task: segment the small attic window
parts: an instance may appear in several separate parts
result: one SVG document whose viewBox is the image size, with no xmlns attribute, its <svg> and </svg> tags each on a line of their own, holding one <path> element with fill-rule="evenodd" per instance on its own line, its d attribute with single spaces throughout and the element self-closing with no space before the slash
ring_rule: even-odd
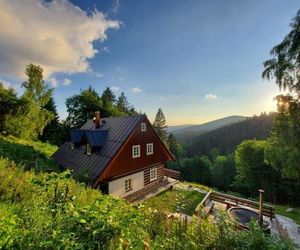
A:
<svg viewBox="0 0 300 250">
<path fill-rule="evenodd" d="M 74 150 L 75 146 L 75 145 L 72 141 L 70 146 L 71 150 Z"/>
<path fill-rule="evenodd" d="M 87 155 L 91 155 L 91 148 L 90 144 L 87 144 L 86 147 L 86 153 Z"/>
<path fill-rule="evenodd" d="M 141 130 L 142 132 L 146 132 L 146 123 L 141 123 Z"/>
</svg>

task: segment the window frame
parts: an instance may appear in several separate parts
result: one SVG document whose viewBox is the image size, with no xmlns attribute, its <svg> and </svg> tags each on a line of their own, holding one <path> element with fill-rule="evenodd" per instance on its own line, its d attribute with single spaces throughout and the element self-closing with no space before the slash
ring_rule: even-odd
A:
<svg viewBox="0 0 300 250">
<path fill-rule="evenodd" d="M 141 132 L 146 132 L 147 130 L 147 126 L 145 122 L 142 122 L 141 125 Z"/>
<path fill-rule="evenodd" d="M 132 148 L 132 158 L 139 158 L 141 155 L 141 149 L 140 145 L 133 145 Z M 135 149 L 137 149 L 138 154 L 135 154 Z"/>
<path fill-rule="evenodd" d="M 124 184 L 124 186 L 125 192 L 129 192 L 129 191 L 133 190 L 132 179 L 133 178 L 128 178 L 130 179 L 125 179 Z"/>
<path fill-rule="evenodd" d="M 150 178 L 150 182 L 156 180 L 157 178 L 157 168 L 156 167 L 151 169 L 150 170 L 150 175 L 149 173 Z M 154 172 L 154 176 L 153 174 Z"/>
<path fill-rule="evenodd" d="M 154 148 L 153 143 L 147 143 L 146 146 L 146 154 L 149 155 L 153 155 L 154 153 Z M 151 149 L 151 151 L 147 150 L 150 149 Z"/>
</svg>

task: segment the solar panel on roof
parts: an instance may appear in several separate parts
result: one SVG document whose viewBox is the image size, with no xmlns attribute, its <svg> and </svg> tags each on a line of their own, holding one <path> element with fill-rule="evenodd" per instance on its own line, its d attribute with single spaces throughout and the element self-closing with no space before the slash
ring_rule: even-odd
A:
<svg viewBox="0 0 300 250">
<path fill-rule="evenodd" d="M 87 130 L 89 131 L 85 131 L 87 138 L 87 139 L 89 143 L 92 147 L 103 147 L 105 144 L 107 140 L 108 132 L 107 130 Z"/>
<path fill-rule="evenodd" d="M 71 141 L 75 143 L 79 143 L 85 134 L 90 145 L 94 147 L 98 145 L 103 149 L 94 151 L 90 156 L 86 154 L 85 145 L 77 147 L 73 150 L 70 149 L 70 143 L 66 142 L 56 151 L 52 157 L 62 166 L 73 169 L 75 174 L 79 172 L 83 167 L 90 171 L 92 181 L 95 181 L 112 159 L 132 132 L 137 124 L 143 116 L 141 114 L 136 116 L 104 118 L 102 119 L 107 122 L 102 122 L 99 129 L 95 129 L 95 126 L 93 120 L 89 120 L 79 129 L 74 129 L 70 130 Z"/>
<path fill-rule="evenodd" d="M 84 131 L 79 129 L 72 129 L 68 132 L 70 133 L 71 141 L 71 142 L 75 143 L 79 143 L 81 141 L 83 134 L 84 136 Z"/>
</svg>

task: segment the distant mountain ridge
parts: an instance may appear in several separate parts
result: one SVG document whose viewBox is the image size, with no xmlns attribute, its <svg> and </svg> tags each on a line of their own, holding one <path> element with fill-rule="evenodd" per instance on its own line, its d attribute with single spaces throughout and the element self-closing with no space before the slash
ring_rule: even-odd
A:
<svg viewBox="0 0 300 250">
<path fill-rule="evenodd" d="M 178 129 L 168 130 L 171 131 L 180 141 L 184 136 L 184 138 L 193 137 L 196 135 L 198 135 L 209 132 L 216 129 L 235 123 L 246 120 L 249 117 L 241 116 L 230 116 L 226 117 L 211 121 L 203 124 L 197 125 L 192 125 L 184 127 Z"/>
<path fill-rule="evenodd" d="M 168 126 L 168 132 L 173 132 L 177 130 L 187 128 L 195 125 L 189 124 L 183 124 L 185 125 L 180 125 Z"/>
<path fill-rule="evenodd" d="M 185 149 L 188 156 L 191 157 L 195 155 L 209 155 L 212 148 L 217 148 L 221 154 L 227 154 L 231 153 L 235 150 L 237 145 L 241 143 L 243 140 L 252 139 L 256 139 L 260 140 L 265 139 L 270 135 L 275 115 L 274 113 L 262 113 L 261 115 L 248 118 L 242 121 L 230 124 L 211 131 L 190 137 L 183 137 L 180 142 L 185 142 Z"/>
</svg>

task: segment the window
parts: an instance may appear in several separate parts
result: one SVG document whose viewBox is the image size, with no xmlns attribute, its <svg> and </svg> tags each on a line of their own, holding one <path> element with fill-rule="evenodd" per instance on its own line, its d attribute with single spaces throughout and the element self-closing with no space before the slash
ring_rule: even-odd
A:
<svg viewBox="0 0 300 250">
<path fill-rule="evenodd" d="M 87 155 L 91 155 L 91 147 L 88 143 L 86 146 L 86 151 Z"/>
<path fill-rule="evenodd" d="M 137 158 L 140 157 L 140 145 L 135 145 L 133 146 L 132 147 L 132 156 L 133 158 Z"/>
<path fill-rule="evenodd" d="M 146 149 L 147 155 L 152 155 L 153 153 L 153 143 L 150 143 L 146 145 Z"/>
<path fill-rule="evenodd" d="M 150 181 L 152 181 L 156 179 L 157 179 L 157 168 L 154 168 L 150 170 Z"/>
<path fill-rule="evenodd" d="M 127 192 L 131 190 L 132 190 L 132 180 L 131 179 L 127 179 L 126 181 L 125 179 L 125 192 Z"/>
<path fill-rule="evenodd" d="M 146 132 L 146 123 L 141 123 L 141 130 L 142 132 Z"/>
<path fill-rule="evenodd" d="M 75 146 L 73 142 L 71 142 L 71 147 L 70 145 L 71 150 L 74 150 Z"/>
</svg>

